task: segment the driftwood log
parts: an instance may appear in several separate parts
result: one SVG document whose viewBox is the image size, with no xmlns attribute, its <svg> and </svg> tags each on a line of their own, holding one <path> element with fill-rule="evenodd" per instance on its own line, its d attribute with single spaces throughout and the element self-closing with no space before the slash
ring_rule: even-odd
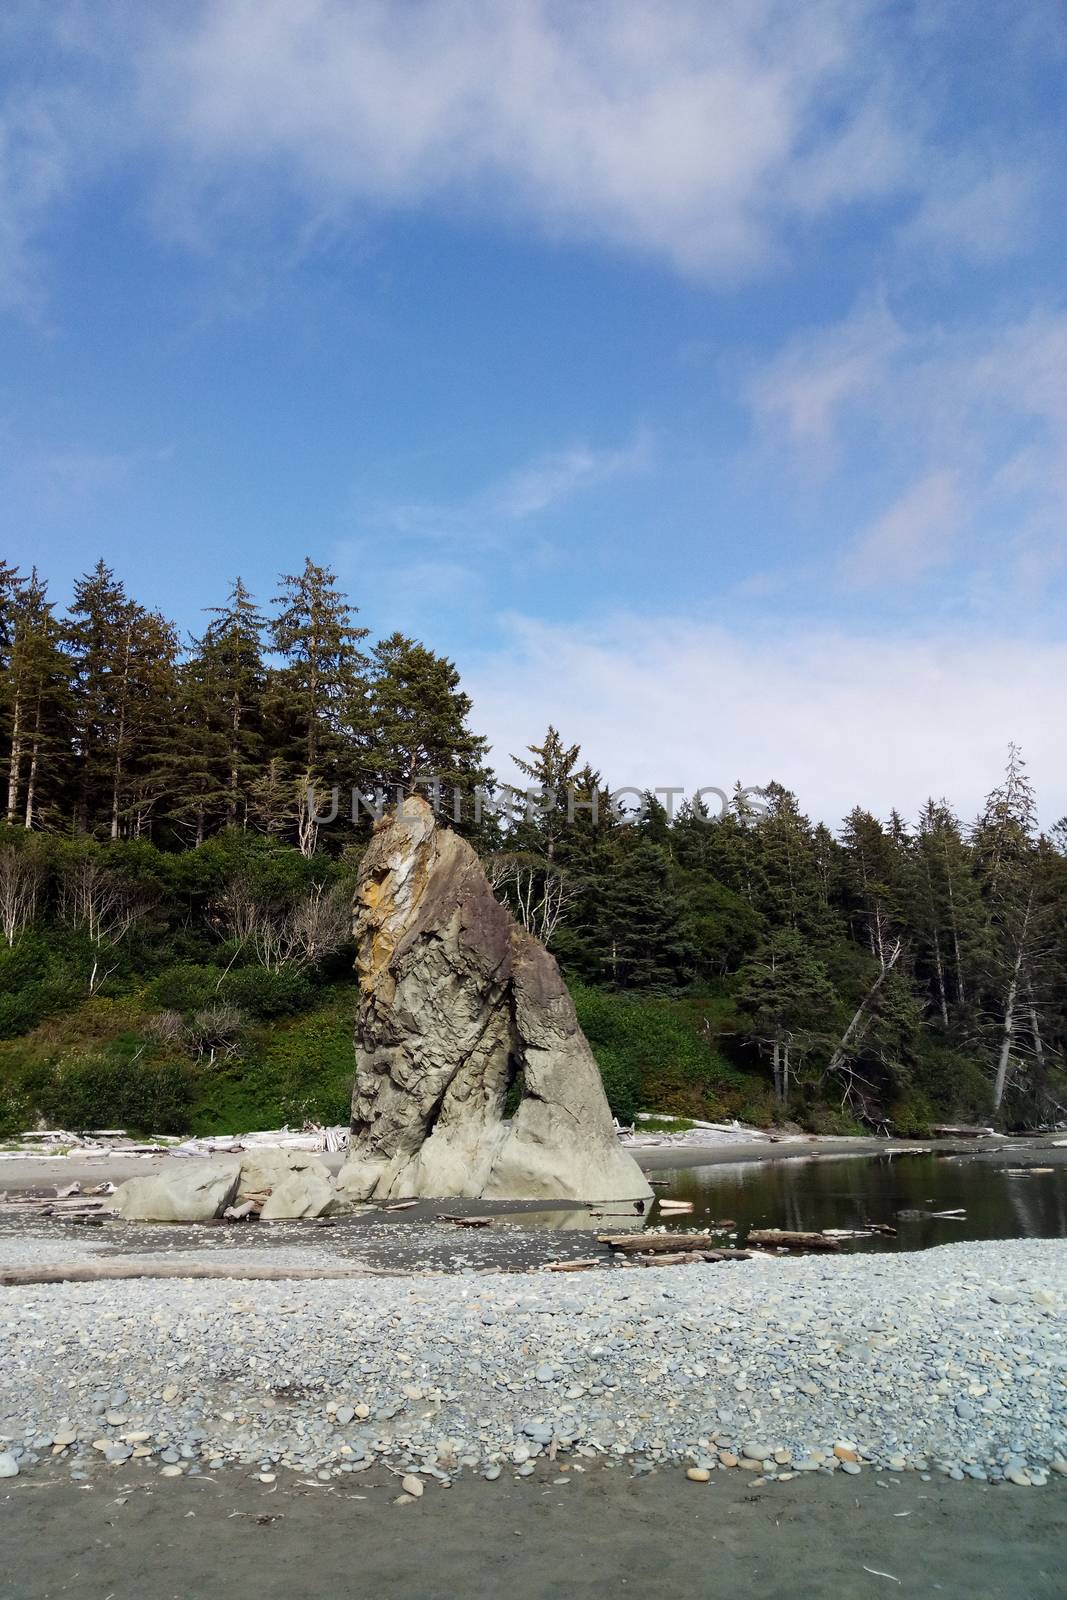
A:
<svg viewBox="0 0 1067 1600">
<path fill-rule="evenodd" d="M 180 1263 L 171 1261 L 139 1262 L 108 1260 L 104 1261 L 60 1264 L 52 1266 L 0 1268 L 0 1286 L 10 1287 L 69 1282 L 89 1282 L 142 1279 L 202 1279 L 283 1281 L 290 1280 L 307 1281 L 353 1279 L 369 1276 L 396 1276 L 403 1275 L 390 1269 L 366 1267 L 335 1268 L 293 1267 L 215 1263 Z"/>
<path fill-rule="evenodd" d="M 715 1248 L 711 1242 L 713 1237 L 734 1231 L 735 1223 L 726 1221 L 717 1224 L 708 1231 L 694 1234 L 641 1232 L 616 1235 L 598 1235 L 598 1242 L 609 1246 L 614 1250 L 635 1253 L 702 1251 Z"/>
<path fill-rule="evenodd" d="M 783 1247 L 789 1249 L 802 1249 L 816 1251 L 838 1251 L 842 1242 L 837 1238 L 814 1232 L 805 1232 L 774 1229 L 750 1230 L 747 1236 L 747 1244 L 765 1247 Z"/>
<path fill-rule="evenodd" d="M 637 1264 L 646 1267 L 702 1263 L 715 1263 L 727 1260 L 746 1260 L 751 1258 L 751 1251 L 736 1249 L 720 1250 L 710 1249 L 701 1251 L 667 1252 L 636 1258 Z"/>
</svg>

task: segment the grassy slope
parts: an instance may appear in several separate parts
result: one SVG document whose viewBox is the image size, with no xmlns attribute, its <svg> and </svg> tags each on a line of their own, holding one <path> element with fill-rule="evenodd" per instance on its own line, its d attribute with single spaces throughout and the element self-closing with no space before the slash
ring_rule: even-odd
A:
<svg viewBox="0 0 1067 1600">
<path fill-rule="evenodd" d="M 97 997 L 51 1017 L 26 1034 L 0 1042 L 0 1134 L 16 1133 L 37 1121 L 77 1129 L 118 1125 L 142 1133 L 221 1133 L 312 1121 L 334 1124 L 347 1120 L 354 1070 L 351 1033 L 355 1007 L 355 986 L 347 975 L 306 994 L 304 1011 L 245 1023 L 236 1051 L 214 1062 L 192 1059 L 153 1040 L 147 1024 L 160 1007 L 158 984 L 132 988 L 119 998 Z M 613 1112 L 629 1122 L 639 1110 L 711 1119 L 732 1117 L 765 1125 L 776 1118 L 765 1065 L 740 1045 L 728 986 L 716 994 L 674 998 L 612 994 L 575 984 L 573 990 L 579 1018 L 597 1057 Z M 934 1099 L 910 1095 L 891 1109 L 900 1132 L 919 1133 L 939 1115 L 977 1115 L 987 1090 L 975 1067 L 944 1051 L 927 1062 L 927 1081 L 941 1089 Z M 855 1123 L 813 1098 L 793 1111 L 804 1125 L 824 1131 L 853 1132 Z"/>
</svg>

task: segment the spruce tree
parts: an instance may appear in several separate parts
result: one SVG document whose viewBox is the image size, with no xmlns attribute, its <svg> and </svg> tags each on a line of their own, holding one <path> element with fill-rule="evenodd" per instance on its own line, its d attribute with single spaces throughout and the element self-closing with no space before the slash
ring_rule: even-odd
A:
<svg viewBox="0 0 1067 1600">
<path fill-rule="evenodd" d="M 746 1020 L 750 1038 L 771 1057 L 775 1097 L 783 1108 L 788 1104 L 790 1083 L 799 1059 L 818 1045 L 828 1045 L 840 1004 L 825 967 L 811 952 L 808 941 L 791 926 L 778 928 L 739 969 L 736 993 L 737 1005 Z"/>
<path fill-rule="evenodd" d="M 338 586 L 336 576 L 329 568 L 316 565 L 308 556 L 301 573 L 281 576 L 281 592 L 274 601 L 279 609 L 269 625 L 273 646 L 285 663 L 275 676 L 275 715 L 291 729 L 288 748 L 276 751 L 294 774 L 302 774 L 310 784 L 316 777 L 335 774 L 341 766 L 353 767 L 353 745 L 361 717 L 366 659 L 358 647 L 369 631 L 353 624 L 354 609 Z"/>
<path fill-rule="evenodd" d="M 489 777 L 485 764 L 487 741 L 472 731 L 467 722 L 472 708 L 470 697 L 462 690 L 455 664 L 412 639 L 396 632 L 373 648 L 367 699 L 368 737 L 365 756 L 374 783 L 388 793 L 428 792 L 435 782 L 440 785 L 438 800 L 444 813 L 459 825 L 474 826 L 473 792 L 476 785 L 487 785 Z"/>
<path fill-rule="evenodd" d="M 689 929 L 685 901 L 675 888 L 670 861 L 660 846 L 638 837 L 629 848 L 622 851 L 598 884 L 597 933 L 602 980 L 616 988 L 662 992 L 677 990 L 688 984 L 695 967 L 695 952 Z"/>
<path fill-rule="evenodd" d="M 6 764 L 6 818 L 9 825 L 19 821 L 28 829 L 38 825 L 50 799 L 58 798 L 68 732 L 70 663 L 62 651 L 62 631 L 35 568 L 28 579 L 16 589 L 10 608 L 8 641 L 2 666 L 3 696 L 9 716 L 5 742 Z"/>
</svg>

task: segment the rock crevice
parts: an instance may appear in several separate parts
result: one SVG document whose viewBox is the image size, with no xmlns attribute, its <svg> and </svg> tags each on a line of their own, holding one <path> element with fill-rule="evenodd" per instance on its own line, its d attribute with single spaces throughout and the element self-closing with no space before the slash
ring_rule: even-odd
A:
<svg viewBox="0 0 1067 1600">
<path fill-rule="evenodd" d="M 616 1138 L 597 1067 L 554 959 L 496 900 L 473 849 L 455 833 L 437 825 L 432 810 L 422 798 L 410 798 L 397 815 L 380 824 L 361 864 L 354 911 L 360 993 L 350 1155 L 338 1182 L 349 1199 L 437 1196 L 602 1200 L 647 1198 L 651 1192 L 638 1167 Z M 514 1117 L 504 1117 L 509 1092 L 518 1083 L 523 1091 Z"/>
</svg>

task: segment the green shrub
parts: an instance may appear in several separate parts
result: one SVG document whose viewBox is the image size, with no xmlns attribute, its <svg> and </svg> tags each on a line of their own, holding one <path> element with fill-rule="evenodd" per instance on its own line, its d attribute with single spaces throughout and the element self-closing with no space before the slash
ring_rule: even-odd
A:
<svg viewBox="0 0 1067 1600">
<path fill-rule="evenodd" d="M 197 1101 L 192 1113 L 192 1128 L 199 1133 L 239 1132 L 289 1123 L 298 1127 L 305 1119 L 331 1125 L 349 1121 L 355 1062 L 352 1034 L 355 1001 L 347 985 L 340 995 L 329 996 L 328 1004 L 300 1018 L 273 1024 L 269 1032 L 246 1049 L 241 1059 L 201 1075 Z"/>
<path fill-rule="evenodd" d="M 225 979 L 220 992 L 225 999 L 253 1017 L 264 1019 L 292 1015 L 306 1010 L 314 1003 L 317 991 L 315 985 L 302 973 L 288 969 L 273 972 L 257 965 L 231 971 Z"/>
<path fill-rule="evenodd" d="M 48 1017 L 69 1009 L 83 999 L 87 988 L 85 973 L 79 971 L 67 958 L 67 951 L 39 934 L 29 931 L 12 947 L 0 946 L 0 1039 L 16 1038 L 32 1030 Z"/>
<path fill-rule="evenodd" d="M 637 1111 L 648 1110 L 702 1118 L 733 1114 L 738 1096 L 750 1094 L 750 1080 L 728 1064 L 709 1039 L 701 1035 L 693 1002 L 602 992 L 579 984 L 572 988 L 579 1020 L 596 1057 L 612 1110 L 620 1119 L 631 1120 Z"/>
<path fill-rule="evenodd" d="M 187 1132 L 190 1110 L 196 1094 L 196 1073 L 189 1063 L 156 1059 L 119 1049 L 98 1056 L 82 1055 L 56 1060 L 34 1056 L 6 1073 L 0 1087 L 0 1126 L 7 1132 L 22 1131 L 40 1118 L 53 1125 L 76 1131 L 104 1127 L 122 1127 L 139 1134 Z"/>
<path fill-rule="evenodd" d="M 216 998 L 221 974 L 218 969 L 194 963 L 179 963 L 167 967 L 149 986 L 147 996 L 150 1002 L 161 1009 L 180 1012 L 184 1015 L 197 1011 Z"/>
</svg>

